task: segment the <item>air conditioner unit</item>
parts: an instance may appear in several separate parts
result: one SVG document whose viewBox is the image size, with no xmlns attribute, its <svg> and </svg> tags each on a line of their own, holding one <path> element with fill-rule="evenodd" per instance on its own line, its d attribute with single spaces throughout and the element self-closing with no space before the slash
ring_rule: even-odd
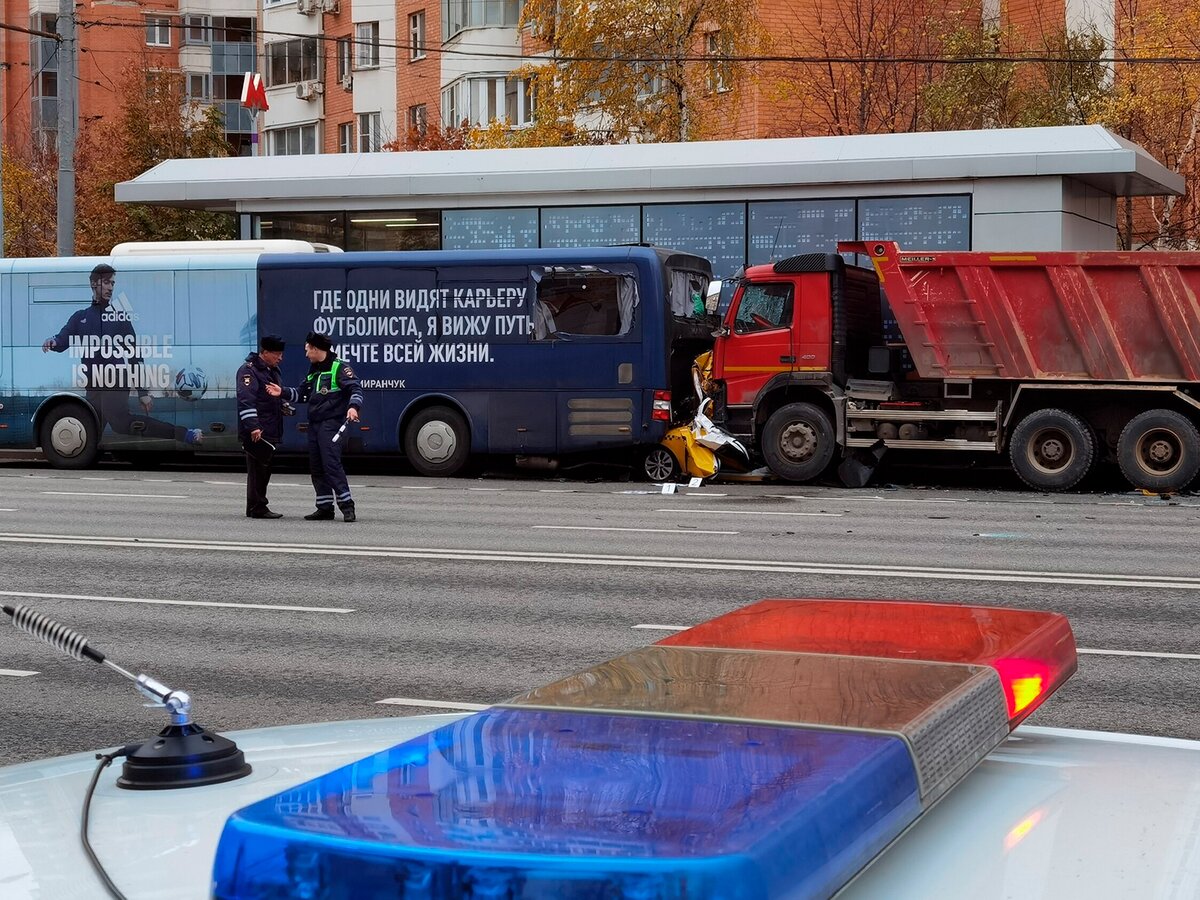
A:
<svg viewBox="0 0 1200 900">
<path fill-rule="evenodd" d="M 327 13 L 332 14 L 336 14 L 340 11 L 339 0 L 319 0 L 322 10 Z"/>
<path fill-rule="evenodd" d="M 353 91 L 353 74 L 347 73 L 341 78 L 341 84 L 344 89 L 348 91 Z"/>
<path fill-rule="evenodd" d="M 321 11 L 321 0 L 296 0 L 297 11 L 304 15 L 312 15 Z"/>
<path fill-rule="evenodd" d="M 319 82 L 307 81 L 296 84 L 296 95 L 299 99 L 308 100 L 314 99 L 323 89 Z"/>
</svg>

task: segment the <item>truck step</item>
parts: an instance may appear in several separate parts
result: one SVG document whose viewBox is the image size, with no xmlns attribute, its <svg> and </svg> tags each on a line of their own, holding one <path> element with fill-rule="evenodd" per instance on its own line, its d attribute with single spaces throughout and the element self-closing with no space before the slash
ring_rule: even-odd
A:
<svg viewBox="0 0 1200 900">
<path fill-rule="evenodd" d="M 885 447 L 899 449 L 962 450 L 969 451 L 997 451 L 995 442 L 959 440 L 950 439 L 944 440 L 908 440 L 895 439 L 884 441 Z M 863 448 L 875 446 L 880 439 L 876 438 L 850 438 L 845 441 L 845 446 L 851 448 Z"/>
</svg>

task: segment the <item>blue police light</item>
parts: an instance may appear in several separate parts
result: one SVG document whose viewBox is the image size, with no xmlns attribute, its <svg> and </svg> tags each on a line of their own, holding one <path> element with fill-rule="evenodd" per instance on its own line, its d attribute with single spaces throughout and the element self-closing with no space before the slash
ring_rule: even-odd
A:
<svg viewBox="0 0 1200 900">
<path fill-rule="evenodd" d="M 512 707 L 486 710 L 245 808 L 229 818 L 221 838 L 214 870 L 214 897 L 223 900 L 297 897 L 312 900 L 406 898 L 563 898 L 567 899 L 829 897 L 921 814 L 917 774 L 904 739 L 891 734 L 739 722 Z"/>
</svg>

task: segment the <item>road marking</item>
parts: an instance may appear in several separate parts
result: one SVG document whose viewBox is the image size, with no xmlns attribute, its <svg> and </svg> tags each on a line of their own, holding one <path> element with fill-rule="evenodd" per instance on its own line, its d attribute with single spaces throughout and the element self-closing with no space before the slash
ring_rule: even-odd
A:
<svg viewBox="0 0 1200 900">
<path fill-rule="evenodd" d="M 1140 657 L 1155 658 L 1200 660 L 1200 654 L 1147 651 L 1093 649 L 1077 648 L 1077 654 L 1112 656 Z"/>
<path fill-rule="evenodd" d="M 18 511 L 18 509 L 16 508 L 0 508 L 0 512 L 7 512 Z"/>
<path fill-rule="evenodd" d="M 344 614 L 351 613 L 356 610 L 345 608 L 337 608 L 208 601 L 195 601 L 91 595 L 80 595 L 34 592 L 12 591 L 0 591 L 0 596 L 58 600 L 77 600 L 166 605 L 210 607 L 280 611 L 314 612 Z"/>
<path fill-rule="evenodd" d="M 576 489 L 539 489 L 539 492 L 546 493 L 574 493 Z"/>
<path fill-rule="evenodd" d="M 665 508 L 655 510 L 656 512 L 667 513 L 705 514 L 714 515 L 742 515 L 765 516 L 812 517 L 842 517 L 842 513 L 812 512 L 790 512 L 702 509 L 674 509 Z"/>
<path fill-rule="evenodd" d="M 819 502 L 840 502 L 844 499 L 848 502 L 888 502 L 911 503 L 938 503 L 949 504 L 970 502 L 964 498 L 886 498 L 878 495 L 868 496 L 856 496 L 843 498 L 839 496 L 833 497 L 813 497 L 801 495 L 782 495 L 785 499 L 794 500 L 801 500 Z"/>
<path fill-rule="evenodd" d="M 69 535 L 0 532 L 0 543 L 13 543 L 228 552 L 431 560 L 639 568 L 727 573 L 740 572 L 1000 583 L 1017 583 L 1200 591 L 1200 576 L 1157 576 L 1130 574 L 958 568 L 947 567 L 736 559 L 691 559 L 678 557 L 484 549 L 460 549 L 371 546 L 348 547 L 315 543 L 249 544 L 238 541 L 203 541 L 152 537 Z"/>
<path fill-rule="evenodd" d="M 1200 654 L 1190 654 L 1166 652 L 1098 649 L 1078 648 L 1076 653 L 1090 655 L 1119 656 L 1159 658 L 1200 660 Z M 693 626 L 642 623 L 630 626 L 634 629 L 667 631 L 672 632 L 684 631 Z"/>
<path fill-rule="evenodd" d="M 479 711 L 489 709 L 490 705 L 460 702 L 405 698 L 387 698 L 375 702 L 379 704 L 438 709 L 445 709 L 469 711 Z"/>
<path fill-rule="evenodd" d="M 432 486 L 420 485 L 416 486 L 410 485 L 402 485 L 401 488 L 407 490 L 432 490 L 436 489 L 436 486 Z"/>
<path fill-rule="evenodd" d="M 466 491 L 487 492 L 503 492 L 507 490 L 506 488 L 475 487 L 468 487 Z"/>
<path fill-rule="evenodd" d="M 81 476 L 80 480 L 105 481 L 110 481 L 114 480 L 110 477 L 94 476 Z"/>
<path fill-rule="evenodd" d="M 202 482 L 205 484 L 219 486 L 244 486 L 244 482 L 226 481 L 206 480 Z"/>
<path fill-rule="evenodd" d="M 8 669 L 0 669 L 0 676 L 17 677 L 27 677 L 36 675 L 39 673 L 35 671 Z"/>
<path fill-rule="evenodd" d="M 734 531 L 700 530 L 692 529 L 663 529 L 616 527 L 581 526 L 534 525 L 530 528 L 539 529 L 622 532 L 634 532 L 691 535 L 695 534 L 712 535 L 736 535 L 740 532 Z"/>
<path fill-rule="evenodd" d="M 108 492 L 110 493 L 96 492 L 51 491 L 42 491 L 43 494 L 53 495 L 109 497 L 163 499 L 189 499 L 187 495 L 170 495 L 148 494 L 124 493 Z"/>
</svg>

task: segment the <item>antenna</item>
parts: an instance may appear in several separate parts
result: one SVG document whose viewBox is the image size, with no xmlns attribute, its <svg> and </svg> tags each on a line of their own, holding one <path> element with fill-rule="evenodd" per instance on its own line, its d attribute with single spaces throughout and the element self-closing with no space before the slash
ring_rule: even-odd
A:
<svg viewBox="0 0 1200 900">
<path fill-rule="evenodd" d="M 147 705 L 166 709 L 172 721 L 154 739 L 144 742 L 126 757 L 117 786 L 137 790 L 170 789 L 220 783 L 237 779 L 250 773 L 251 768 L 234 742 L 217 734 L 210 734 L 191 719 L 191 697 L 184 691 L 171 689 L 146 674 L 135 675 L 108 659 L 104 653 L 92 647 L 84 636 L 28 607 L 3 605 L 0 609 L 12 619 L 13 625 L 78 660 L 88 659 L 106 666 L 134 683 L 137 690 L 152 702 Z"/>
</svg>

